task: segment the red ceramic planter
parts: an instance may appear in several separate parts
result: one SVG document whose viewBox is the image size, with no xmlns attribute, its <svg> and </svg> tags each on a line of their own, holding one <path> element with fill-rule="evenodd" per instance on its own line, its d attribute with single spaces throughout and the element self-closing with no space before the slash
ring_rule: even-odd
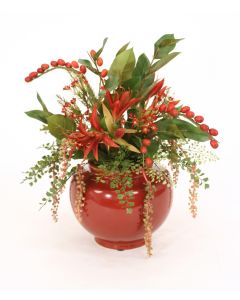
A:
<svg viewBox="0 0 240 300">
<path fill-rule="evenodd" d="M 99 171 L 95 168 L 91 167 L 89 169 L 84 171 L 84 180 L 86 185 L 85 202 L 84 209 L 82 213 L 82 226 L 94 236 L 97 243 L 105 247 L 118 250 L 123 250 L 135 248 L 144 245 L 143 206 L 143 201 L 145 194 L 144 185 L 145 181 L 142 175 L 134 175 L 132 188 L 134 195 L 134 201 L 135 205 L 131 214 L 127 214 L 125 208 L 120 204 L 115 191 L 110 188 L 110 178 L 106 177 L 106 183 L 100 183 L 95 181 L 96 177 Z M 155 231 L 165 220 L 169 212 L 172 202 L 172 189 L 160 183 L 156 183 L 156 188 L 155 195 L 152 201 L 153 207 L 153 230 Z M 75 213 L 76 197 L 76 181 L 73 175 L 70 188 L 70 197 L 73 210 Z M 75 214 L 79 221 L 79 216 Z"/>
</svg>

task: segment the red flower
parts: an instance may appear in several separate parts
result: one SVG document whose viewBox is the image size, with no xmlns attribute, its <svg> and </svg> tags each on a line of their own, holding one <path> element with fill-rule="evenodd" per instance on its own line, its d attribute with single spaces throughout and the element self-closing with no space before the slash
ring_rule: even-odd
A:
<svg viewBox="0 0 240 300">
<path fill-rule="evenodd" d="M 87 159 L 89 153 L 92 151 L 94 156 L 97 161 L 98 159 L 98 147 L 99 143 L 103 143 L 104 144 L 108 147 L 112 147 L 116 148 L 119 147 L 107 134 L 103 132 L 101 128 L 100 127 L 101 131 L 91 131 L 87 130 L 86 126 L 82 123 L 81 119 L 78 126 L 78 131 L 72 133 L 67 137 L 70 139 L 74 141 L 77 148 L 79 149 L 83 149 L 84 157 L 84 159 Z M 97 123 L 93 123 L 98 127 Z"/>
<path fill-rule="evenodd" d="M 106 99 L 112 111 L 112 115 L 114 119 L 115 120 L 119 120 L 126 110 L 133 106 L 137 103 L 139 102 L 140 98 L 131 98 L 130 91 L 127 91 L 123 92 L 120 96 L 117 92 L 114 96 L 110 94 L 110 93 L 107 89 L 106 94 Z"/>
</svg>

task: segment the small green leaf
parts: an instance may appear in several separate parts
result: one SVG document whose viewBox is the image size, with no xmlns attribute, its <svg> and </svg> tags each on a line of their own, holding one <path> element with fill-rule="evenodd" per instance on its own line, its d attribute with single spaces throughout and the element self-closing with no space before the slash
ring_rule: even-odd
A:
<svg viewBox="0 0 240 300">
<path fill-rule="evenodd" d="M 86 59 L 78 59 L 78 62 L 81 64 L 86 66 L 87 67 L 93 68 L 93 67 L 90 61 Z"/>
<path fill-rule="evenodd" d="M 109 38 L 105 38 L 103 41 L 103 45 L 102 46 L 97 52 L 94 57 L 94 59 L 97 59 L 101 54 L 103 50 L 108 39 Z"/>
<path fill-rule="evenodd" d="M 127 208 L 126 210 L 127 214 L 132 214 L 133 210 L 132 208 Z"/>
<path fill-rule="evenodd" d="M 171 52 L 175 47 L 177 42 L 181 41 L 183 39 L 175 39 L 174 35 L 172 34 L 167 34 L 163 36 L 155 43 L 154 48 L 154 58 L 157 59 L 163 58 L 165 56 Z"/>
<path fill-rule="evenodd" d="M 52 115 L 50 112 L 43 111 L 39 110 L 34 110 L 26 112 L 25 113 L 26 115 L 30 117 L 40 121 L 46 124 L 47 124 L 47 118 Z"/>
<path fill-rule="evenodd" d="M 135 56 L 133 50 L 133 48 L 132 48 L 122 52 L 118 55 L 116 57 L 112 63 L 112 64 L 108 73 L 108 76 L 111 78 L 113 76 L 117 78 L 119 82 L 119 83 L 126 80 L 130 79 L 132 77 L 132 73 L 134 69 L 135 63 Z"/>
<path fill-rule="evenodd" d="M 117 56 L 121 53 L 126 50 L 130 42 L 127 43 L 120 48 L 116 55 Z"/>
<path fill-rule="evenodd" d="M 79 59 L 78 62 L 83 65 L 84 65 L 91 71 L 97 75 L 99 75 L 99 72 L 93 67 L 91 62 L 89 60 L 85 59 Z"/>
<path fill-rule="evenodd" d="M 150 73 L 156 72 L 157 71 L 173 59 L 178 55 L 181 53 L 179 52 L 173 52 L 169 54 L 168 54 L 163 57 L 158 61 L 151 66 Z"/>
<path fill-rule="evenodd" d="M 48 110 L 45 104 L 39 94 L 37 92 L 37 98 L 40 104 L 41 105 L 44 112 L 48 112 Z"/>
<path fill-rule="evenodd" d="M 76 130 L 76 125 L 74 121 L 62 115 L 53 115 L 47 118 L 49 131 L 52 135 L 58 139 L 63 139 L 61 138 L 65 137 L 65 134 L 68 134 Z"/>
</svg>

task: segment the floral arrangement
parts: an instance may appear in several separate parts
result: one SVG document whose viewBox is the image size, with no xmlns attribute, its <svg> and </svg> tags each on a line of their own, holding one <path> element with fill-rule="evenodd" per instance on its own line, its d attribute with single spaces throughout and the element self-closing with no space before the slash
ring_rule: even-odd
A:
<svg viewBox="0 0 240 300">
<path fill-rule="evenodd" d="M 116 54 L 109 69 L 103 68 L 102 53 L 108 38 L 104 39 L 102 47 L 98 51 L 92 50 L 88 53 L 88 58 L 70 62 L 60 59 L 42 64 L 36 71 L 32 72 L 25 78 L 25 82 L 30 82 L 56 69 L 64 69 L 70 76 L 70 82 L 63 89 L 67 95 L 56 97 L 62 109 L 60 114 L 53 114 L 49 110 L 38 93 L 37 97 L 42 109 L 25 112 L 30 117 L 43 122 L 42 130 L 49 133 L 55 138 L 54 142 L 42 146 L 49 152 L 27 172 L 24 181 L 28 181 L 32 185 L 48 173 L 50 180 L 50 188 L 41 201 L 41 207 L 51 201 L 53 219 L 57 221 L 57 214 L 60 196 L 69 178 L 76 173 L 78 180 L 78 206 L 80 215 L 84 207 L 84 196 L 85 188 L 82 174 L 84 165 L 88 162 L 103 170 L 103 175 L 98 175 L 97 180 L 104 181 L 104 174 L 115 174 L 110 187 L 115 190 L 120 203 L 126 208 L 126 213 L 130 214 L 134 203 L 133 196 L 131 190 L 133 172 L 143 173 L 146 183 L 146 196 L 143 200 L 144 206 L 145 243 L 151 255 L 151 199 L 154 193 L 154 183 L 159 181 L 168 185 L 176 185 L 180 169 L 187 171 L 190 175 L 189 206 L 192 216 L 195 217 L 197 213 L 196 201 L 199 187 L 208 188 L 209 184 L 208 179 L 199 167 L 204 162 L 217 160 L 216 156 L 201 143 L 209 141 L 212 148 L 216 149 L 218 145 L 216 138 L 218 131 L 205 124 L 203 116 L 195 114 L 189 106 L 183 105 L 171 95 L 170 88 L 166 86 L 163 79 L 159 80 L 155 73 L 180 53 L 173 51 L 176 45 L 181 39 L 176 39 L 173 34 L 166 34 L 156 41 L 151 62 L 145 54 L 141 54 L 136 61 L 133 48 L 128 48 L 129 43 L 125 44 Z M 87 78 L 88 71 L 94 74 L 99 78 L 99 86 L 97 90 L 93 89 Z M 172 176 L 162 168 L 154 168 L 154 164 L 165 164 L 170 167 Z"/>
</svg>

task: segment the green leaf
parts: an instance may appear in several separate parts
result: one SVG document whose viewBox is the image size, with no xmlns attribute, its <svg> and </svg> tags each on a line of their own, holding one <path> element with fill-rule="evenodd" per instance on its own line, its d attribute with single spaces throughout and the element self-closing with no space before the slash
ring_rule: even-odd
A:
<svg viewBox="0 0 240 300">
<path fill-rule="evenodd" d="M 165 56 L 171 52 L 175 47 L 177 42 L 181 41 L 183 39 L 175 39 L 174 35 L 172 34 L 167 34 L 163 36 L 154 44 L 154 58 L 157 59 L 163 58 Z"/>
<path fill-rule="evenodd" d="M 112 75 L 112 76 L 107 79 L 105 83 L 105 87 L 110 91 L 111 91 L 115 90 L 118 86 L 119 85 L 119 81 L 117 77 Z"/>
<path fill-rule="evenodd" d="M 73 120 L 63 116 L 64 115 L 53 115 L 47 118 L 49 131 L 52 135 L 58 139 L 63 139 L 61 138 L 65 137 L 65 134 L 68 134 L 76 130 L 76 125 L 74 121 Z"/>
<path fill-rule="evenodd" d="M 127 147 L 130 151 L 138 153 L 140 153 L 140 151 L 134 146 L 130 144 L 125 140 L 121 138 L 117 138 L 119 139 L 114 139 L 115 142 L 120 145 Z"/>
<path fill-rule="evenodd" d="M 132 214 L 133 210 L 132 208 L 126 208 L 126 213 L 128 214 Z"/>
<path fill-rule="evenodd" d="M 41 105 L 44 112 L 48 112 L 48 110 L 45 104 L 39 94 L 37 92 L 37 98 L 40 104 Z"/>
<path fill-rule="evenodd" d="M 159 137 L 164 139 L 169 138 L 186 138 L 194 140 L 201 142 L 204 142 L 210 139 L 210 135 L 207 133 L 201 130 L 198 126 L 194 126 L 194 125 L 186 121 L 179 119 L 162 119 L 155 124 L 158 126 L 159 132 L 158 130 Z"/>
<path fill-rule="evenodd" d="M 126 80 L 130 79 L 132 77 L 132 73 L 134 69 L 135 63 L 135 56 L 133 50 L 133 48 L 132 48 L 122 52 L 118 55 L 116 57 L 112 63 L 112 64 L 108 73 L 108 76 L 111 77 L 113 76 L 117 78 L 119 82 L 119 83 Z"/>
<path fill-rule="evenodd" d="M 126 50 L 130 42 L 127 43 L 120 48 L 116 55 L 117 56 L 121 53 Z"/>
<path fill-rule="evenodd" d="M 150 70 L 150 73 L 156 72 L 157 71 L 173 59 L 178 55 L 181 53 L 179 52 L 173 52 L 169 54 L 168 54 L 160 59 L 160 60 L 153 64 Z"/>
<path fill-rule="evenodd" d="M 133 91 L 134 90 L 138 89 L 140 87 L 141 81 L 141 77 L 139 76 L 134 76 L 136 77 L 132 77 L 132 78 L 127 80 L 122 83 L 122 85 L 127 91 L 128 89 Z"/>
<path fill-rule="evenodd" d="M 103 41 L 103 45 L 102 46 L 97 52 L 94 57 L 94 59 L 97 59 L 101 54 L 103 50 L 108 39 L 109 38 L 105 38 Z"/>
<path fill-rule="evenodd" d="M 78 62 L 83 65 L 84 65 L 91 71 L 97 75 L 99 75 L 99 72 L 93 67 L 91 62 L 89 60 L 85 59 L 78 59 Z"/>
<path fill-rule="evenodd" d="M 147 56 L 144 53 L 140 55 L 137 61 L 136 67 L 135 68 L 133 72 L 133 77 L 138 76 L 140 76 L 142 79 L 147 72 L 150 66 L 150 62 Z"/>
<path fill-rule="evenodd" d="M 105 121 L 105 123 L 109 132 L 112 133 L 113 131 L 114 121 L 112 116 L 110 112 L 106 106 L 102 103 L 103 112 Z"/>
<path fill-rule="evenodd" d="M 93 68 L 93 67 L 90 61 L 86 59 L 78 59 L 78 62 L 81 64 L 86 66 L 87 67 Z"/>
<path fill-rule="evenodd" d="M 48 123 L 47 120 L 47 118 L 51 116 L 52 114 L 49 112 L 38 110 L 33 110 L 31 111 L 25 112 L 26 115 L 30 117 L 40 121 L 46 124 Z"/>
</svg>

